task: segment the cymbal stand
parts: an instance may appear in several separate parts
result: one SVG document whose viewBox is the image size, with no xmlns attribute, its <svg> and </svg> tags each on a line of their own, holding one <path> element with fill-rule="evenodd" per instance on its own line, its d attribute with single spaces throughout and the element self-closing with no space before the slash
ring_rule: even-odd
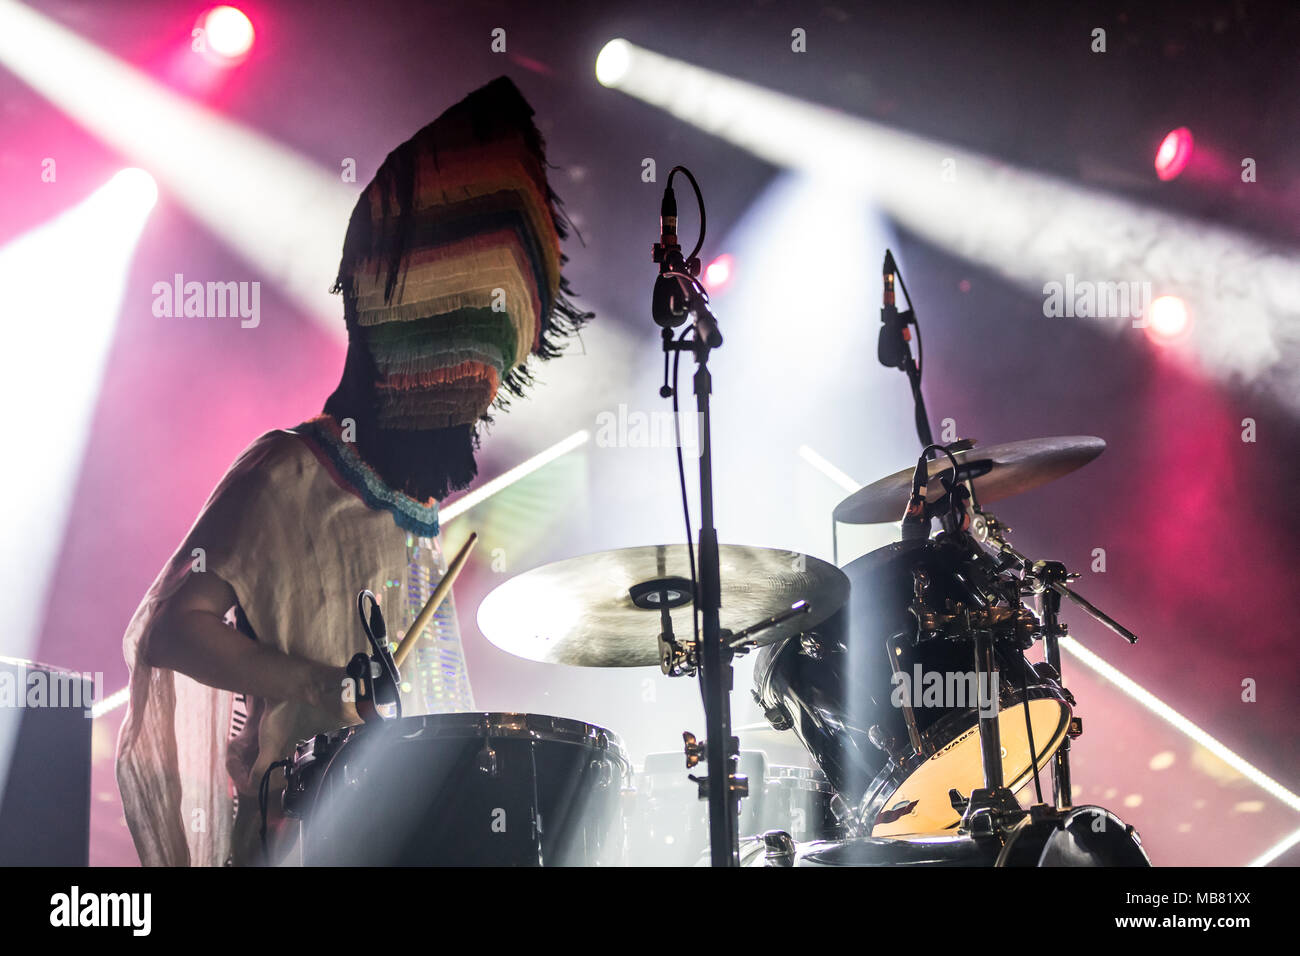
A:
<svg viewBox="0 0 1300 956">
<path fill-rule="evenodd" d="M 999 556 L 1003 566 L 1020 572 L 1029 592 L 1040 595 L 1040 603 L 1045 659 L 1058 681 L 1062 680 L 1061 638 L 1068 636 L 1068 626 L 1059 619 L 1062 596 L 1068 598 L 1096 620 L 1130 644 L 1137 644 L 1138 637 L 1068 586 L 1067 582 L 1077 577 L 1058 561 L 1033 561 L 1010 545 L 1005 539 L 1006 528 L 992 515 L 981 513 L 977 517 L 975 539 Z M 1052 775 L 1054 804 L 1059 810 L 1073 805 L 1070 767 L 1071 740 L 1082 733 L 1082 719 L 1073 716 L 1069 732 L 1054 757 Z"/>
</svg>

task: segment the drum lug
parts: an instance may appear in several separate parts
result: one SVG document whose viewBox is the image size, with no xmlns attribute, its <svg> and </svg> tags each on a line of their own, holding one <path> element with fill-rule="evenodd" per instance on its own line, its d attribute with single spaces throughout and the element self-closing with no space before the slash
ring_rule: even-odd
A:
<svg viewBox="0 0 1300 956">
<path fill-rule="evenodd" d="M 1058 684 L 1061 682 L 1061 675 L 1051 664 L 1046 661 L 1040 661 L 1032 664 L 1032 668 L 1040 677 L 1048 679 Z"/>
<path fill-rule="evenodd" d="M 755 702 L 763 711 L 765 718 L 775 730 L 782 731 L 790 729 L 794 726 L 794 722 L 787 708 L 779 701 L 769 708 L 758 691 L 752 691 L 752 697 Z"/>
<path fill-rule="evenodd" d="M 739 800 L 747 798 L 749 794 L 749 788 L 748 777 L 743 774 L 735 773 L 730 776 L 730 790 L 733 798 Z M 698 790 L 698 798 L 703 801 L 708 799 L 708 789 L 709 781 L 707 777 L 703 777 L 688 773 L 688 779 L 696 783 Z"/>
<path fill-rule="evenodd" d="M 825 652 L 820 640 L 819 635 L 814 632 L 808 632 L 800 636 L 800 654 L 815 661 L 821 661 L 825 656 Z"/>
<path fill-rule="evenodd" d="M 765 866 L 772 867 L 794 867 L 796 852 L 795 841 L 790 834 L 782 830 L 769 830 L 762 835 L 765 851 Z"/>
<path fill-rule="evenodd" d="M 950 803 L 954 810 L 960 814 L 964 814 L 969 802 L 956 788 L 951 788 L 948 792 Z"/>
<path fill-rule="evenodd" d="M 693 768 L 706 759 L 706 742 L 698 741 L 694 734 L 684 730 L 683 734 L 684 748 L 687 769 Z"/>
<path fill-rule="evenodd" d="M 490 777 L 495 778 L 499 776 L 499 766 L 496 752 L 491 746 L 489 741 L 485 740 L 484 745 L 477 758 L 477 767 L 480 772 Z"/>
<path fill-rule="evenodd" d="M 895 764 L 900 764 L 908 754 L 908 750 L 902 746 L 896 738 L 882 730 L 879 725 L 873 725 L 868 732 L 868 738 L 873 745 L 892 759 Z"/>
</svg>

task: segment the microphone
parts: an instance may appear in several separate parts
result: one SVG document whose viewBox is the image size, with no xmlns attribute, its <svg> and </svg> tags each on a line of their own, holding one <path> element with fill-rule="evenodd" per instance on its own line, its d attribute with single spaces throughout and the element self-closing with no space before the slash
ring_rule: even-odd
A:
<svg viewBox="0 0 1300 956">
<path fill-rule="evenodd" d="M 660 217 L 660 243 L 665 249 L 674 248 L 680 249 L 677 238 L 677 206 L 674 192 L 670 182 L 666 187 L 661 202 Z"/>
<path fill-rule="evenodd" d="M 910 355 L 906 340 L 906 323 L 897 310 L 895 298 L 895 284 L 897 269 L 891 250 L 886 249 L 882 271 L 883 279 L 883 290 L 881 314 L 882 325 L 878 337 L 878 360 L 884 367 L 904 368 Z"/>
<path fill-rule="evenodd" d="M 902 541 L 929 539 L 931 527 L 930 517 L 926 513 L 926 488 L 928 481 L 928 469 L 929 461 L 927 455 L 923 453 L 918 460 L 913 477 L 909 499 L 902 520 Z"/>
<path fill-rule="evenodd" d="M 691 290 L 679 276 L 667 274 L 673 272 L 687 272 L 677 235 L 677 204 L 671 183 L 665 187 L 659 216 L 660 228 L 660 240 L 652 248 L 653 258 L 660 266 L 660 273 L 655 282 L 652 293 L 652 316 L 656 324 L 664 328 L 676 328 L 685 322 L 689 312 Z"/>
</svg>

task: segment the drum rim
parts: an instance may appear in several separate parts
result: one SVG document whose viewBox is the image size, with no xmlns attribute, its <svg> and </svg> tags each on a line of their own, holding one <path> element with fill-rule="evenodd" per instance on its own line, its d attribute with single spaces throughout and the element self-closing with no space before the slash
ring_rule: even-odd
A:
<svg viewBox="0 0 1300 956">
<path fill-rule="evenodd" d="M 872 780 L 858 804 L 858 818 L 868 834 L 874 827 L 875 818 L 897 791 L 913 773 L 936 755 L 937 750 L 924 757 L 912 750 L 900 761 L 890 758 Z M 1066 737 L 1073 711 L 1061 688 L 1053 684 L 1029 684 L 1028 701 L 1054 700 L 1064 708 L 1063 719 L 1052 739 L 1060 741 L 1043 758 L 1039 765 L 1039 772 L 1046 770 L 1052 757 Z M 923 743 L 929 743 L 932 736 L 951 725 L 958 725 L 956 732 L 949 736 L 944 745 L 951 743 L 973 728 L 978 727 L 978 708 L 968 708 L 947 713 L 922 733 Z M 1023 706 L 1026 697 L 1018 686 L 1005 696 L 1006 704 L 999 707 L 999 712 Z M 1033 776 L 1032 764 L 1021 777 L 1006 782 L 1005 786 L 1013 792 L 1019 791 Z M 880 789 L 892 782 L 894 786 L 887 791 Z M 968 721 L 967 726 L 959 726 Z"/>
<path fill-rule="evenodd" d="M 375 728 L 407 740 L 425 737 L 483 737 L 489 739 L 514 739 L 579 744 L 609 755 L 630 772 L 631 765 L 621 738 L 614 732 L 603 727 L 576 719 L 530 712 L 499 712 L 471 711 L 406 716 L 395 720 L 358 725 L 347 728 L 349 738 L 359 731 Z M 404 733 L 402 728 L 415 720 L 423 723 L 418 729 Z"/>
</svg>

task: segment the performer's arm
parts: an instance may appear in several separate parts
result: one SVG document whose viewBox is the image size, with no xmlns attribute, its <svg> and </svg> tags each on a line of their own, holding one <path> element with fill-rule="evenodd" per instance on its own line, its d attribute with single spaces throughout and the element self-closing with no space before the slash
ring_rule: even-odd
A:
<svg viewBox="0 0 1300 956">
<path fill-rule="evenodd" d="M 234 591 L 227 582 L 211 572 L 191 573 L 178 591 L 168 601 L 146 647 L 148 665 L 178 671 L 208 686 L 272 700 L 297 700 L 338 717 L 344 724 L 360 722 L 353 704 L 342 699 L 345 669 L 285 653 L 254 640 L 244 639 L 223 622 L 226 612 L 238 602 Z"/>
</svg>

